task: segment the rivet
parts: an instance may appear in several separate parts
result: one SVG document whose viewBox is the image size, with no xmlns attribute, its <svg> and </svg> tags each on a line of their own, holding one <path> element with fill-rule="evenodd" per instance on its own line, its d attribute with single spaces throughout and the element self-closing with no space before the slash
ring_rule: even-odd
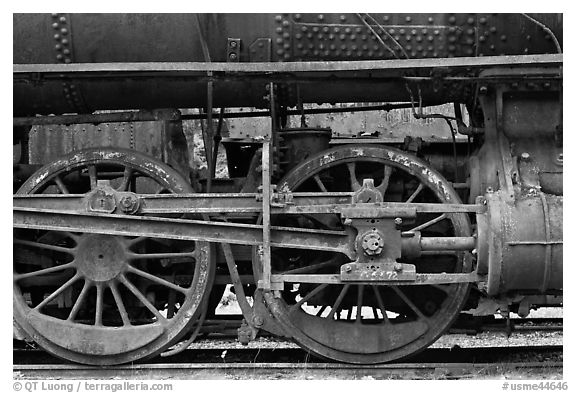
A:
<svg viewBox="0 0 576 393">
<path fill-rule="evenodd" d="M 283 32 L 283 28 L 281 27 L 277 27 L 276 29 L 276 33 L 281 34 Z"/>
<path fill-rule="evenodd" d="M 474 39 L 472 38 L 468 38 L 466 41 L 467 44 L 469 45 L 473 45 L 474 43 Z"/>
<path fill-rule="evenodd" d="M 360 50 L 358 50 L 357 53 L 358 57 L 359 57 L 363 56 L 363 52 Z"/>
<path fill-rule="evenodd" d="M 471 25 L 474 24 L 475 21 L 473 17 L 469 17 L 467 20 L 467 23 Z"/>
<path fill-rule="evenodd" d="M 438 53 L 436 52 L 434 52 L 433 55 L 433 57 L 438 57 Z"/>
<path fill-rule="evenodd" d="M 288 60 L 289 58 L 290 60 L 290 54 L 286 53 L 284 56 L 284 59 Z"/>
<path fill-rule="evenodd" d="M 428 18 L 428 23 L 432 24 L 434 21 L 435 20 L 431 17 Z"/>
<path fill-rule="evenodd" d="M 357 50 L 358 49 L 357 45 L 352 45 L 351 48 L 353 51 Z"/>
<path fill-rule="evenodd" d="M 52 27 L 57 30 L 58 28 L 59 30 L 59 23 L 56 22 L 52 24 Z"/>
<path fill-rule="evenodd" d="M 485 42 L 486 38 L 484 36 L 480 36 L 479 39 L 480 42 Z"/>
<path fill-rule="evenodd" d="M 501 35 L 500 39 L 502 40 L 500 41 L 506 41 L 507 37 L 506 35 Z"/>
<path fill-rule="evenodd" d="M 367 35 L 363 34 L 361 37 L 361 39 L 365 41 L 366 39 L 367 41 Z"/>
<path fill-rule="evenodd" d="M 423 51 L 422 54 L 422 56 L 427 56 L 427 52 L 425 51 Z"/>
<path fill-rule="evenodd" d="M 302 32 L 306 32 L 308 31 L 308 27 L 306 26 L 302 26 L 301 29 Z"/>
<path fill-rule="evenodd" d="M 449 45 L 448 48 L 449 52 L 454 52 L 456 48 L 454 45 Z"/>
<path fill-rule="evenodd" d="M 421 32 L 424 36 L 425 35 L 429 32 L 428 31 L 425 27 L 424 30 L 423 28 Z"/>
<path fill-rule="evenodd" d="M 401 34 L 405 34 L 405 29 L 400 29 L 399 32 Z"/>
<path fill-rule="evenodd" d="M 409 51 L 413 48 L 412 47 L 411 45 L 406 45 L 406 47 L 405 47 L 407 51 Z"/>
<path fill-rule="evenodd" d="M 345 40 L 346 39 L 346 35 L 344 34 L 340 34 L 339 38 L 341 39 L 339 40 Z"/>
<path fill-rule="evenodd" d="M 301 14 L 295 14 L 294 17 L 296 20 L 300 20 L 301 18 Z"/>
<path fill-rule="evenodd" d="M 450 36 L 448 39 L 448 41 L 453 43 L 454 42 L 458 39 L 454 36 Z"/>
<path fill-rule="evenodd" d="M 297 33 L 296 32 L 295 37 L 297 40 L 301 40 L 302 39 L 302 35 L 301 33 Z"/>
<path fill-rule="evenodd" d="M 394 37 L 396 41 L 399 41 L 401 38 L 401 36 L 399 35 L 397 35 Z"/>
<path fill-rule="evenodd" d="M 309 49 L 314 49 L 314 47 L 315 47 L 313 43 L 310 43 L 308 46 Z"/>
<path fill-rule="evenodd" d="M 433 51 L 434 50 L 434 46 L 433 45 L 429 45 L 427 49 L 430 51 Z"/>
<path fill-rule="evenodd" d="M 60 44 L 56 44 L 55 47 L 55 49 L 59 51 L 59 50 L 63 49 L 62 48 Z"/>
<path fill-rule="evenodd" d="M 320 33 L 317 35 L 317 39 L 319 40 L 323 40 L 324 36 L 322 33 Z"/>
<path fill-rule="evenodd" d="M 493 52 L 495 50 L 495 46 L 494 45 L 490 45 L 490 48 Z"/>
<path fill-rule="evenodd" d="M 467 34 L 470 35 L 474 35 L 475 32 L 474 29 L 471 28 L 467 30 Z"/>
<path fill-rule="evenodd" d="M 364 50 L 368 50 L 368 45 L 364 44 L 363 46 L 362 44 L 362 49 Z"/>
<path fill-rule="evenodd" d="M 312 29 L 313 32 L 317 33 L 319 32 L 319 28 L 318 26 L 314 26 Z"/>
<path fill-rule="evenodd" d="M 298 43 L 297 46 L 297 48 L 301 50 L 303 48 L 303 44 L 302 43 Z"/>
<path fill-rule="evenodd" d="M 347 51 L 346 52 L 346 56 L 351 56 L 351 54 L 352 54 L 350 50 L 349 50 Z"/>
<path fill-rule="evenodd" d="M 374 54 L 374 52 L 372 51 L 368 51 L 368 56 L 372 57 Z"/>
<path fill-rule="evenodd" d="M 282 21 L 282 16 L 280 15 L 276 15 L 275 18 L 276 21 L 278 22 Z"/>
<path fill-rule="evenodd" d="M 63 55 L 61 54 L 59 54 L 55 57 L 59 60 L 62 60 L 63 59 Z"/>
<path fill-rule="evenodd" d="M 454 24 L 456 21 L 456 17 L 454 16 L 450 16 L 448 20 L 450 22 L 448 23 Z"/>
<path fill-rule="evenodd" d="M 340 28 L 339 27 L 335 27 L 334 30 L 335 33 L 339 33 L 340 32 Z"/>
<path fill-rule="evenodd" d="M 63 45 L 67 45 L 68 43 L 68 39 L 64 38 L 61 40 L 61 42 Z"/>
<path fill-rule="evenodd" d="M 324 33 L 328 33 L 330 29 L 328 28 L 330 27 L 324 27 L 323 30 Z"/>
<path fill-rule="evenodd" d="M 433 36 L 429 36 L 427 37 L 428 41 L 432 42 L 434 40 Z"/>
<path fill-rule="evenodd" d="M 417 51 L 422 51 L 423 49 L 424 48 L 420 45 L 417 46 Z"/>
<path fill-rule="evenodd" d="M 62 16 L 59 18 L 59 20 L 61 23 L 65 23 L 66 21 L 66 17 Z"/>
<path fill-rule="evenodd" d="M 485 17 L 481 17 L 479 20 L 480 24 L 484 24 L 482 25 L 486 24 L 487 20 Z"/>
<path fill-rule="evenodd" d="M 392 34 L 396 33 L 395 32 L 395 29 L 391 28 L 390 30 L 389 28 L 389 33 Z"/>
<path fill-rule="evenodd" d="M 412 57 L 415 57 L 417 53 L 414 51 L 412 51 L 411 54 Z"/>
<path fill-rule="evenodd" d="M 278 49 L 276 53 L 279 55 L 280 55 L 284 54 L 284 50 L 281 48 L 279 49 Z"/>
<path fill-rule="evenodd" d="M 288 27 L 290 24 L 291 23 L 287 20 L 285 20 L 282 22 L 283 26 Z"/>
<path fill-rule="evenodd" d="M 362 28 L 358 27 L 356 27 L 355 32 L 357 33 L 361 33 L 362 32 Z"/>
<path fill-rule="evenodd" d="M 344 51 L 345 50 L 347 49 L 347 46 L 345 45 L 341 45 L 340 49 Z"/>
<path fill-rule="evenodd" d="M 551 36 L 547 34 L 545 36 L 546 41 L 547 40 L 551 40 Z"/>
<path fill-rule="evenodd" d="M 440 33 L 441 32 L 437 29 L 435 30 L 434 31 L 434 35 L 438 36 Z"/>
<path fill-rule="evenodd" d="M 65 55 L 69 55 L 70 54 L 70 50 L 68 49 L 64 49 L 63 52 Z"/>
<path fill-rule="evenodd" d="M 422 41 L 422 37 L 421 36 L 417 36 L 416 39 L 417 42 L 421 42 Z"/>
<path fill-rule="evenodd" d="M 302 50 L 302 55 L 307 55 L 308 53 L 309 52 L 305 49 Z"/>
<path fill-rule="evenodd" d="M 407 23 L 408 21 L 408 23 L 412 21 L 412 18 L 409 16 L 408 15 L 405 19 Z"/>
<path fill-rule="evenodd" d="M 383 18 L 383 19 L 385 22 L 389 21 L 389 16 L 388 15 L 384 15 Z"/>
<path fill-rule="evenodd" d="M 356 39 L 356 35 L 355 34 L 351 34 L 350 38 L 351 40 L 355 40 Z"/>
<path fill-rule="evenodd" d="M 347 34 L 351 33 L 351 29 L 348 27 L 347 26 L 344 30 L 345 33 Z"/>
<path fill-rule="evenodd" d="M 324 50 L 325 49 L 325 45 L 321 43 L 318 45 L 318 47 L 320 50 Z"/>
<path fill-rule="evenodd" d="M 324 19 L 324 15 L 323 14 L 319 14 L 317 17 L 318 20 L 322 21 Z"/>
<path fill-rule="evenodd" d="M 53 13 L 50 15 L 54 18 L 56 18 L 60 15 L 57 13 Z"/>
<path fill-rule="evenodd" d="M 281 38 L 277 38 L 276 41 L 277 44 L 281 44 L 283 43 L 283 39 Z"/>
<path fill-rule="evenodd" d="M 334 34 L 329 34 L 328 38 L 331 40 L 334 40 L 335 36 Z"/>
<path fill-rule="evenodd" d="M 411 42 L 411 36 L 409 35 L 407 35 L 405 39 L 405 40 L 409 42 L 410 40 Z"/>
<path fill-rule="evenodd" d="M 472 55 L 474 53 L 473 49 L 469 48 L 470 49 L 466 49 L 468 50 L 466 51 L 468 55 Z"/>
<path fill-rule="evenodd" d="M 332 44 L 329 46 L 330 50 L 334 51 L 336 49 L 336 45 Z"/>
<path fill-rule="evenodd" d="M 346 16 L 345 15 L 341 15 L 340 18 L 341 21 L 346 21 Z"/>
<path fill-rule="evenodd" d="M 530 41 L 531 39 L 531 35 L 527 35 L 526 38 L 526 40 Z"/>
<path fill-rule="evenodd" d="M 494 26 L 492 26 L 491 28 L 490 26 L 490 31 L 491 33 L 495 33 L 497 30 L 498 29 Z"/>
</svg>

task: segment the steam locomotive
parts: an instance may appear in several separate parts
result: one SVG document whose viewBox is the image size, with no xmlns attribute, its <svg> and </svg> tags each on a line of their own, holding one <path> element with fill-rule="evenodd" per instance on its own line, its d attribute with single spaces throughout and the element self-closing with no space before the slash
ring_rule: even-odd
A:
<svg viewBox="0 0 576 393">
<path fill-rule="evenodd" d="M 238 336 L 245 343 L 264 331 L 292 340 L 312 354 L 342 362 L 372 364 L 406 358 L 430 346 L 463 313 L 527 313 L 538 305 L 562 305 L 563 142 L 562 137 L 562 14 L 14 14 L 13 81 L 14 94 L 13 299 L 14 337 L 33 341 L 55 356 L 81 363 L 99 365 L 119 364 L 178 351 L 196 338 L 203 324 L 210 319 L 226 285 L 232 285 L 244 318 Z M 31 133 L 43 133 L 46 126 L 79 125 L 94 140 L 104 124 L 130 124 L 130 147 L 115 143 L 71 151 L 41 165 L 30 161 Z M 410 130 L 400 137 L 372 130 L 343 137 L 332 130 L 332 123 L 308 126 L 314 114 L 361 113 L 390 113 L 407 112 L 417 121 L 443 125 L 444 134 Z M 201 125 L 207 169 L 203 174 L 190 165 L 193 148 L 183 132 L 183 122 L 191 120 Z M 156 124 L 147 154 L 132 148 L 149 135 L 145 124 Z M 215 175 L 220 146 L 225 146 L 227 178 Z M 227 131 L 225 123 L 242 118 L 242 127 Z"/>
</svg>

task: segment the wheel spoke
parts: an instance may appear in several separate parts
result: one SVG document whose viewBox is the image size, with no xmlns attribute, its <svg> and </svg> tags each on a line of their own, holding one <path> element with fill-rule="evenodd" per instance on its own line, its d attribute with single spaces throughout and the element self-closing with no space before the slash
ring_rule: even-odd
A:
<svg viewBox="0 0 576 393">
<path fill-rule="evenodd" d="M 125 167 L 123 176 L 121 184 L 118 187 L 118 191 L 128 191 L 129 184 L 132 179 L 133 171 L 133 169 L 129 167 Z"/>
<path fill-rule="evenodd" d="M 347 292 L 351 284 L 345 284 L 339 294 L 333 305 L 329 314 L 327 317 L 329 319 L 333 319 L 334 315 L 337 311 Z"/>
<path fill-rule="evenodd" d="M 328 261 L 317 264 L 294 269 L 283 272 L 282 274 L 297 274 L 306 273 L 312 271 L 316 271 L 323 267 L 332 266 L 338 264 L 338 261 L 335 259 L 333 259 Z"/>
<path fill-rule="evenodd" d="M 406 203 L 410 203 L 414 201 L 414 200 L 424 188 L 424 185 L 421 183 L 420 182 L 418 186 L 416 189 L 410 196 L 406 202 Z"/>
<path fill-rule="evenodd" d="M 349 162 L 351 163 L 347 163 L 347 166 L 350 176 L 352 191 L 356 191 L 360 189 L 361 187 L 356 177 L 356 167 L 354 162 Z"/>
<path fill-rule="evenodd" d="M 76 273 L 76 274 L 51 294 L 35 307 L 33 308 L 38 311 L 44 307 L 44 306 L 52 301 L 58 297 L 61 293 L 67 289 L 75 282 L 81 277 L 80 273 Z"/>
<path fill-rule="evenodd" d="M 47 244 L 24 240 L 18 239 L 14 239 L 13 243 L 17 244 L 27 246 L 44 249 L 59 252 L 66 253 L 74 256 L 76 248 L 69 248 L 58 246 Z"/>
<path fill-rule="evenodd" d="M 76 317 L 79 310 L 83 303 L 86 297 L 91 284 L 86 280 L 85 279 L 83 287 L 74 304 L 67 319 L 69 321 L 73 321 Z"/>
<path fill-rule="evenodd" d="M 391 166 L 385 165 L 384 168 L 384 175 L 383 179 L 381 183 L 378 187 L 376 187 L 379 192 L 384 196 L 387 190 L 391 174 L 393 169 Z"/>
<path fill-rule="evenodd" d="M 295 304 L 290 307 L 290 312 L 292 312 L 300 308 L 301 305 L 321 291 L 325 289 L 329 284 L 325 283 L 318 286 L 311 291 L 303 297 Z"/>
<path fill-rule="evenodd" d="M 66 186 L 63 182 L 60 176 L 56 175 L 54 179 L 54 181 L 58 188 L 62 194 L 69 194 L 69 192 Z"/>
<path fill-rule="evenodd" d="M 89 166 L 88 167 L 88 172 L 90 180 L 90 184 L 91 190 L 92 190 L 96 189 L 97 185 L 97 170 L 95 165 L 91 165 Z"/>
<path fill-rule="evenodd" d="M 130 326 L 131 324 L 129 317 L 122 299 L 117 287 L 116 283 L 114 281 L 110 282 L 109 287 L 111 291 L 115 301 L 124 326 Z"/>
<path fill-rule="evenodd" d="M 425 320 L 427 319 L 422 313 L 407 296 L 403 293 L 401 289 L 400 289 L 395 286 L 390 286 L 395 292 L 404 302 L 406 304 L 415 312 L 420 319 L 424 319 Z"/>
<path fill-rule="evenodd" d="M 357 306 L 356 315 L 356 319 L 355 323 L 360 323 L 362 318 L 361 315 L 362 310 L 363 302 L 364 284 L 360 284 L 359 286 L 358 284 Z"/>
<path fill-rule="evenodd" d="M 48 274 L 71 268 L 73 268 L 75 264 L 74 261 L 62 265 L 52 266 L 54 267 L 47 268 L 32 272 L 20 274 L 15 274 L 13 279 L 16 281 L 22 280 L 28 278 L 46 274 Z"/>
<path fill-rule="evenodd" d="M 374 285 L 375 286 L 372 286 L 378 305 L 379 308 L 383 316 L 383 319 L 385 323 L 389 323 L 389 321 L 385 307 L 380 293 L 378 287 Z"/>
<path fill-rule="evenodd" d="M 447 217 L 446 213 L 444 213 L 439 216 L 416 227 L 408 231 L 409 232 L 415 232 L 429 227 L 447 218 Z"/>
<path fill-rule="evenodd" d="M 127 278 L 123 275 L 119 275 L 118 278 L 121 283 L 132 293 L 133 293 L 136 298 L 151 312 L 155 315 L 159 322 L 163 322 L 166 320 L 154 306 L 146 298 L 133 284 L 129 282 Z"/>
<path fill-rule="evenodd" d="M 149 280 L 184 294 L 188 294 L 188 289 L 183 288 L 166 280 L 143 271 L 132 266 L 128 265 L 127 267 L 127 271 L 138 275 Z"/>
<path fill-rule="evenodd" d="M 314 177 L 313 177 L 316 183 L 319 187 L 322 192 L 327 192 L 327 190 L 325 186 L 319 176 L 320 175 L 314 175 Z"/>
<path fill-rule="evenodd" d="M 103 287 L 103 283 L 97 283 L 96 286 L 96 299 L 95 320 L 95 326 L 102 326 L 103 306 L 103 294 L 104 290 Z"/>
</svg>

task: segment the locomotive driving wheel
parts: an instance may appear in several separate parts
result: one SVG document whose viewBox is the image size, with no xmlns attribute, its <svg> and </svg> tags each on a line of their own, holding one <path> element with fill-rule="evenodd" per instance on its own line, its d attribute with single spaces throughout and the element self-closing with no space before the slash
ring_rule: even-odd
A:
<svg viewBox="0 0 576 393">
<path fill-rule="evenodd" d="M 466 300 L 470 284 L 418 285 L 382 285 L 348 282 L 340 284 L 312 284 L 292 278 L 293 282 L 285 282 L 284 290 L 266 294 L 266 301 L 270 310 L 286 331 L 299 345 L 320 356 L 344 362 L 363 364 L 387 362 L 411 355 L 429 346 L 447 329 L 458 315 Z M 347 192 L 359 190 L 365 178 L 371 178 L 386 202 L 398 202 L 461 203 L 457 194 L 445 179 L 422 160 L 402 151 L 382 146 L 342 146 L 317 154 L 293 169 L 278 186 L 279 190 L 287 186 L 292 192 Z M 313 274 L 340 274 L 340 266 L 350 261 L 342 254 L 304 250 L 272 249 L 272 273 L 296 275 Z M 470 236 L 470 222 L 465 214 L 440 214 L 418 214 L 415 220 L 401 224 L 401 231 L 418 231 L 424 236 Z M 455 273 L 471 271 L 463 252 L 436 251 L 409 258 L 404 256 L 398 262 L 416 265 L 416 273 Z M 332 214 L 297 215 L 274 216 L 274 225 L 336 230 L 344 230 L 340 217 Z"/>
<path fill-rule="evenodd" d="M 198 318 L 213 280 L 214 266 L 210 261 L 211 249 L 208 243 L 170 240 L 165 239 L 18 229 L 14 231 L 14 255 L 13 304 L 15 321 L 29 336 L 47 351 L 59 357 L 86 364 L 105 365 L 125 363 L 155 355 L 182 337 Z M 64 194 L 85 194 L 96 188 L 100 180 L 107 180 L 109 186 L 117 190 L 148 194 L 161 193 L 192 193 L 193 189 L 185 179 L 170 167 L 144 154 L 128 150 L 103 148 L 80 151 L 46 165 L 25 182 L 19 190 L 19 194 Z"/>
</svg>

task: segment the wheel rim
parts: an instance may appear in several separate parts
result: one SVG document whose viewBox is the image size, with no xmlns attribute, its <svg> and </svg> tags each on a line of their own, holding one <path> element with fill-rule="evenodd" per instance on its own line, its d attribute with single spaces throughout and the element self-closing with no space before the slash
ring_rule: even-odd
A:
<svg viewBox="0 0 576 393">
<path fill-rule="evenodd" d="M 465 303 L 469 288 L 469 284 L 458 284 L 427 286 L 382 286 L 355 284 L 310 284 L 286 283 L 284 291 L 265 295 L 270 310 L 287 331 L 301 346 L 318 355 L 340 361 L 354 363 L 377 363 L 391 361 L 414 354 L 430 345 L 449 327 Z M 461 203 L 457 195 L 444 178 L 422 161 L 402 151 L 385 147 L 343 146 L 316 155 L 292 170 L 277 187 L 288 187 L 292 192 L 319 191 L 355 191 L 360 188 L 363 178 L 373 178 L 377 187 L 384 195 L 384 201 L 428 202 Z M 317 252 L 273 249 L 272 269 L 275 274 L 287 273 L 294 274 L 339 273 L 339 266 L 349 261 L 342 255 Z M 423 233 L 434 232 L 434 236 L 468 236 L 470 232 L 469 220 L 465 214 L 447 214 L 440 217 L 424 215 L 401 230 L 420 229 Z M 437 273 L 469 271 L 470 267 L 464 259 L 464 252 L 451 255 L 429 255 L 419 258 L 401 259 L 401 262 L 416 264 L 417 272 Z M 302 217 L 279 217 L 277 225 L 313 227 L 336 230 L 343 228 L 335 216 L 327 215 Z"/>
<path fill-rule="evenodd" d="M 137 238 L 94 234 L 46 231 L 14 230 L 14 318 L 29 336 L 54 355 L 77 362 L 102 365 L 123 363 L 153 356 L 182 337 L 197 319 L 206 294 L 210 288 L 214 273 L 209 244 L 204 242 L 183 242 L 141 237 Z M 91 149 L 72 154 L 45 166 L 24 183 L 18 194 L 61 193 L 83 194 L 94 188 L 100 179 L 109 180 L 112 187 L 118 190 L 145 193 L 174 193 L 193 192 L 191 186 L 176 172 L 166 165 L 138 152 L 118 149 Z"/>
</svg>

